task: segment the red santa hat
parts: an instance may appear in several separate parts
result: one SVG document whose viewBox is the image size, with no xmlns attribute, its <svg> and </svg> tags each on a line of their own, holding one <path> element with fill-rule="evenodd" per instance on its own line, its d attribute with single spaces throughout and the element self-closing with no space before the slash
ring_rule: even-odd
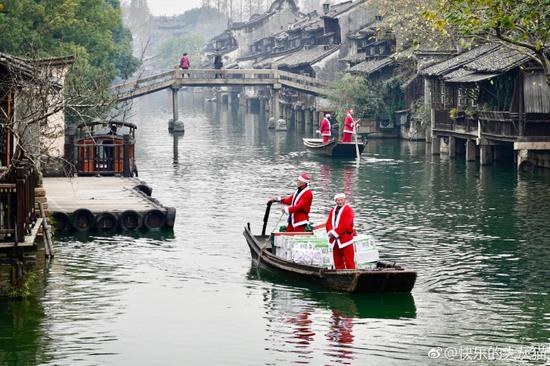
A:
<svg viewBox="0 0 550 366">
<path fill-rule="evenodd" d="M 310 178 L 306 173 L 302 173 L 298 176 L 297 180 L 302 182 L 304 183 L 308 183 L 310 182 Z"/>
<path fill-rule="evenodd" d="M 325 117 L 330 117 L 331 115 L 331 113 L 327 113 L 329 112 L 325 113 Z"/>
<path fill-rule="evenodd" d="M 345 199 L 346 197 L 344 193 L 337 193 L 336 195 L 335 193 L 334 200 L 335 200 L 340 198 Z"/>
</svg>

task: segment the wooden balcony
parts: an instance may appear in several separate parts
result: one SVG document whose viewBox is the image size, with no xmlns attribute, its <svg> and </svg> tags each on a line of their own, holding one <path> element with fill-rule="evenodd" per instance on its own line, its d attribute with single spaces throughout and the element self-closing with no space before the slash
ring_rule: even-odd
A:
<svg viewBox="0 0 550 366">
<path fill-rule="evenodd" d="M 518 119 L 518 114 L 502 111 L 479 111 L 478 116 L 480 124 L 481 134 L 482 136 L 499 139 L 512 140 L 519 136 Z"/>
<path fill-rule="evenodd" d="M 518 113 L 514 113 L 502 111 L 478 111 L 481 131 L 481 136 L 496 140 L 513 141 L 526 138 L 543 139 L 550 137 L 550 114 L 542 113 L 527 113 L 523 114 L 521 120 Z"/>
<path fill-rule="evenodd" d="M 463 136 L 468 136 L 475 137 L 478 133 L 478 121 L 476 116 L 472 117 L 467 117 L 464 112 L 459 112 L 456 118 L 450 118 L 450 109 L 435 109 L 435 126 L 434 130 L 439 131 L 443 131 Z"/>
</svg>

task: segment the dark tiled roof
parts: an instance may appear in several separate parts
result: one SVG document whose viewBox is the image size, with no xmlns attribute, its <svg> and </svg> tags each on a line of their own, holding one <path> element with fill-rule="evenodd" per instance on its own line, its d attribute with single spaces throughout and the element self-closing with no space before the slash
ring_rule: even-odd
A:
<svg viewBox="0 0 550 366">
<path fill-rule="evenodd" d="M 368 35 L 371 35 L 375 33 L 376 28 L 380 26 L 382 24 L 381 23 L 377 21 L 366 25 L 360 29 L 353 33 L 348 34 L 348 38 L 353 39 L 361 39 Z"/>
<path fill-rule="evenodd" d="M 276 63 L 282 66 L 292 67 L 296 67 L 303 64 L 312 64 L 319 61 L 333 53 L 339 49 L 339 46 L 336 46 L 326 49 L 324 45 L 320 45 L 309 48 L 300 50 L 278 60 Z"/>
<path fill-rule="evenodd" d="M 421 75 L 432 76 L 440 76 L 448 73 L 468 63 L 482 55 L 496 49 L 499 45 L 491 44 L 486 44 L 479 47 L 473 49 L 443 62 L 428 67 L 421 71 Z"/>
<path fill-rule="evenodd" d="M 380 60 L 365 61 L 358 64 L 352 67 L 348 72 L 355 73 L 359 73 L 370 74 L 380 70 L 395 63 L 392 57 L 388 57 Z"/>
<path fill-rule="evenodd" d="M 502 73 L 510 70 L 522 64 L 529 59 L 535 56 L 502 46 L 500 48 L 485 54 L 464 66 L 465 69 L 478 72 L 491 73 Z"/>
<path fill-rule="evenodd" d="M 445 81 L 456 83 L 471 83 L 476 82 L 494 77 L 506 72 L 522 64 L 534 56 L 519 51 L 502 46 L 498 46 L 494 49 L 481 55 L 452 72 L 448 73 L 444 76 Z"/>
<path fill-rule="evenodd" d="M 0 52 L 0 64 L 8 68 L 13 68 L 13 69 L 27 73 L 31 73 L 33 69 L 30 63 L 23 59 L 12 55 Z"/>
</svg>

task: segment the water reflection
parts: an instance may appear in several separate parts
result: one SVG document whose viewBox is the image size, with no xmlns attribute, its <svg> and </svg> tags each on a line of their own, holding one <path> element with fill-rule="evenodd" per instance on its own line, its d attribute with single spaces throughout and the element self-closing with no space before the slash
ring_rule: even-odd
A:
<svg viewBox="0 0 550 366">
<path fill-rule="evenodd" d="M 353 322 L 352 318 L 344 316 L 343 314 L 335 310 L 332 310 L 332 314 L 330 320 L 330 331 L 326 334 L 327 340 L 335 346 L 333 352 L 325 354 L 331 357 L 331 361 L 347 365 L 351 364 L 349 360 L 353 359 L 353 352 L 349 347 L 353 342 L 354 338 L 353 333 Z"/>
<path fill-rule="evenodd" d="M 8 366 L 25 365 L 32 365 L 49 361 L 45 353 L 46 353 L 48 338 L 42 327 L 42 323 L 45 317 L 44 311 L 39 301 L 35 298 L 23 300 L 12 300 L 0 299 L 0 364 Z"/>
<path fill-rule="evenodd" d="M 184 135 L 184 132 L 174 132 L 172 133 L 173 137 L 173 162 L 176 166 L 177 165 L 179 160 L 179 147 L 180 141 Z"/>
<path fill-rule="evenodd" d="M 259 269 L 253 266 L 247 274 L 248 281 L 268 281 L 272 285 L 262 282 L 264 289 L 263 299 L 265 311 L 267 339 L 271 345 L 269 349 L 276 354 L 285 353 L 293 355 L 285 358 L 279 355 L 279 359 L 302 364 L 351 364 L 353 359 L 364 356 L 368 349 L 365 343 L 370 343 L 371 339 L 357 338 L 356 332 L 364 336 L 370 323 L 365 323 L 362 319 L 401 321 L 409 323 L 411 319 L 416 319 L 416 309 L 413 296 L 409 293 L 401 294 L 350 294 L 324 291 L 304 281 L 296 281 L 263 269 Z"/>
</svg>

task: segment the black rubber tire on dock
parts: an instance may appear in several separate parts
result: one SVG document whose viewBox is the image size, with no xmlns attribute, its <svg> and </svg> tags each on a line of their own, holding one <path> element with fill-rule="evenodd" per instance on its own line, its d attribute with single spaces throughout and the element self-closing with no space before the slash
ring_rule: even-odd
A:
<svg viewBox="0 0 550 366">
<path fill-rule="evenodd" d="M 173 207 L 166 207 L 166 227 L 173 228 L 174 226 L 176 214 L 176 209 Z"/>
<path fill-rule="evenodd" d="M 119 219 L 119 226 L 124 230 L 138 230 L 142 225 L 142 219 L 141 215 L 137 212 L 133 210 L 126 210 L 120 214 Z"/>
<path fill-rule="evenodd" d="M 163 228 L 166 224 L 166 216 L 164 212 L 158 209 L 153 209 L 146 212 L 143 216 L 143 226 L 150 230 L 158 230 Z"/>
<path fill-rule="evenodd" d="M 55 211 L 52 215 L 53 221 L 52 223 L 55 229 L 55 230 L 62 231 L 69 231 L 73 229 L 71 221 L 69 216 L 67 213 Z"/>
<path fill-rule="evenodd" d="M 93 230 L 96 226 L 96 220 L 94 215 L 89 209 L 81 208 L 83 209 L 78 209 L 73 212 L 72 217 L 72 224 L 75 230 L 80 231 L 86 231 Z"/>
<path fill-rule="evenodd" d="M 113 213 L 107 212 L 103 212 L 96 217 L 96 228 L 101 231 L 106 232 L 115 231 L 118 226 L 118 221 L 117 217 Z"/>
<path fill-rule="evenodd" d="M 134 189 L 142 192 L 148 196 L 151 197 L 152 193 L 152 188 L 149 186 L 145 184 L 140 184 L 136 186 L 135 185 Z"/>
</svg>

